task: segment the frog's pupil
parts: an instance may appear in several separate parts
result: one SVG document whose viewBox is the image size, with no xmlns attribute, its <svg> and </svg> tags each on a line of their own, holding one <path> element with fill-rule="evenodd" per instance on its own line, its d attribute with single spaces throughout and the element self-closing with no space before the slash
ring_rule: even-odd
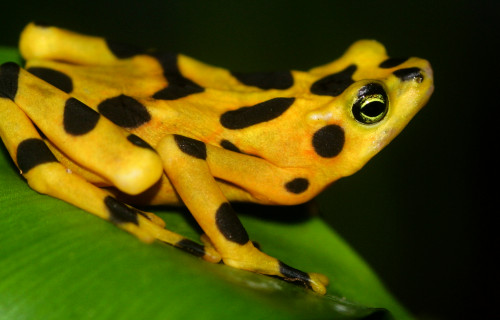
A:
<svg viewBox="0 0 500 320">
<path fill-rule="evenodd" d="M 361 110 L 362 113 L 368 117 L 373 118 L 378 116 L 384 112 L 385 108 L 385 103 L 384 103 L 380 101 L 374 101 L 365 105 Z"/>
</svg>

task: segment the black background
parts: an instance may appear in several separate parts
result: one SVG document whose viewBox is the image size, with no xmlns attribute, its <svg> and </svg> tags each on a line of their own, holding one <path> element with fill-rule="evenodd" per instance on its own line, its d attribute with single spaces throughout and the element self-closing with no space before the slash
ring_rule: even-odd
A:
<svg viewBox="0 0 500 320">
<path fill-rule="evenodd" d="M 330 1 L 131 1 L 75 1 L 10 1 L 2 6 L 0 45 L 16 46 L 20 31 L 27 22 L 35 20 L 90 34 L 100 35 L 122 42 L 184 53 L 205 62 L 240 71 L 265 71 L 289 69 L 306 69 L 334 60 L 356 39 L 373 38 L 385 44 L 391 56 L 418 56 L 430 60 L 435 72 L 435 92 L 429 103 L 395 141 L 356 175 L 339 181 L 318 198 L 322 215 L 372 266 L 395 295 L 418 317 L 428 319 L 477 319 L 479 314 L 493 318 L 493 309 L 498 301 L 492 291 L 498 283 L 498 273 L 493 273 L 494 237 L 495 208 L 486 206 L 487 194 L 483 186 L 495 184 L 491 161 L 498 146 L 495 133 L 498 104 L 493 102 L 497 93 L 498 53 L 494 46 L 498 35 L 498 24 L 493 20 L 500 12 L 494 1 Z"/>
</svg>

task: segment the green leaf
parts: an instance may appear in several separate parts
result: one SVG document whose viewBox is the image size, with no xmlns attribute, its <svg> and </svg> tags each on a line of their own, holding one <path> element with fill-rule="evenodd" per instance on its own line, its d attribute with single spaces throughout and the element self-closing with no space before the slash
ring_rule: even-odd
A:
<svg viewBox="0 0 500 320">
<path fill-rule="evenodd" d="M 252 238 L 260 243 L 264 251 L 299 269 L 323 273 L 331 279 L 327 295 L 321 296 L 282 280 L 234 269 L 221 264 L 211 264 L 177 249 L 160 243 L 144 244 L 109 223 L 61 201 L 36 193 L 30 189 L 13 164 L 3 145 L 0 149 L 0 319 L 223 319 L 235 317 L 239 319 L 353 319 L 368 317 L 372 319 L 410 319 L 411 317 L 385 289 L 376 276 L 348 245 L 318 217 L 291 220 L 275 219 L 276 214 L 286 215 L 297 210 L 293 208 L 264 208 L 255 206 L 243 207 L 252 211 L 269 212 L 273 219 L 246 213 L 240 217 Z M 152 210 L 166 220 L 168 228 L 196 240 L 200 232 L 185 209 L 157 208 Z M 0 62 L 13 60 L 19 62 L 19 56 L 14 49 L 0 48 Z"/>
</svg>

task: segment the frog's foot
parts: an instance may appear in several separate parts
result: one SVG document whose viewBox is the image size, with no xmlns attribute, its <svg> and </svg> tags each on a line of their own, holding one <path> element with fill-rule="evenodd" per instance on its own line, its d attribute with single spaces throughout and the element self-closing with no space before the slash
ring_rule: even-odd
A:
<svg viewBox="0 0 500 320">
<path fill-rule="evenodd" d="M 83 209 L 95 215 L 111 222 L 120 228 L 130 233 L 142 241 L 148 243 L 158 240 L 167 243 L 211 262 L 216 263 L 222 259 L 210 243 L 201 245 L 165 228 L 165 222 L 159 217 L 152 213 L 139 210 L 115 199 L 107 192 L 89 183 L 77 175 L 69 172 L 54 158 L 55 161 L 38 165 L 23 173 L 31 187 L 38 192 L 50 195 L 65 201 Z M 43 148 L 43 140 L 29 140 L 36 141 L 39 146 Z M 61 188 L 61 184 L 67 186 L 67 188 Z M 47 154 L 40 157 L 47 158 Z M 45 152 L 50 152 L 47 148 Z"/>
<path fill-rule="evenodd" d="M 142 241 L 148 243 L 158 240 L 167 243 L 211 262 L 216 263 L 222 259 L 210 243 L 201 245 L 165 228 L 165 222 L 159 217 L 152 213 L 139 210 L 116 199 L 107 192 L 89 183 L 77 175 L 69 172 L 58 161 L 53 162 L 41 164 L 31 169 L 24 174 L 32 188 L 37 191 L 58 198 L 83 209 L 95 215 L 111 222 L 120 228 L 130 233 Z M 40 146 L 44 144 L 42 140 L 34 140 L 39 142 Z M 60 188 L 61 184 L 68 188 Z"/>
<path fill-rule="evenodd" d="M 227 265 L 240 269 L 246 270 L 262 274 L 279 277 L 288 282 L 308 288 L 320 294 L 325 294 L 329 280 L 325 275 L 317 273 L 307 273 L 289 266 L 281 261 L 262 252 L 255 248 L 251 242 L 239 247 L 239 250 L 233 250 L 230 252 L 234 253 L 229 257 L 223 257 L 223 262 Z M 236 252 L 240 253 L 237 255 L 234 254 Z"/>
</svg>

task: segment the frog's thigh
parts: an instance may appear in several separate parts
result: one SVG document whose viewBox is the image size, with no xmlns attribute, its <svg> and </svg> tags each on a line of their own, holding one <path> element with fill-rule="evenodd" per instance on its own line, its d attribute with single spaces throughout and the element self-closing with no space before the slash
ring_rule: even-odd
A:
<svg viewBox="0 0 500 320">
<path fill-rule="evenodd" d="M 157 147 L 164 165 L 164 170 L 184 202 L 199 224 L 206 233 L 222 257 L 224 263 L 237 268 L 281 277 L 288 281 L 299 282 L 322 294 L 326 291 L 325 286 L 327 280 L 324 276 L 316 274 L 310 274 L 297 270 L 262 252 L 255 248 L 244 228 L 213 177 L 206 162 L 207 152 L 205 143 L 178 135 L 171 135 L 164 138 Z"/>
<path fill-rule="evenodd" d="M 171 244 L 212 262 L 220 262 L 220 255 L 207 243 L 207 247 L 202 246 L 164 228 L 164 222 L 153 214 L 141 211 L 131 207 L 115 199 L 110 193 L 91 184 L 77 174 L 72 173 L 60 164 L 47 146 L 30 120 L 26 115 L 11 98 L 12 90 L 11 81 L 5 81 L 6 71 L 5 66 L 0 75 L 0 135 L 9 153 L 32 189 L 44 194 L 63 200 L 110 222 L 131 233 L 143 241 L 150 242 L 156 239 Z"/>
<path fill-rule="evenodd" d="M 138 194 L 149 188 L 160 179 L 163 171 L 161 162 L 155 151 L 145 142 L 138 137 L 127 132 L 83 103 L 59 89 L 40 79 L 13 63 L 5 63 L 0 68 L 0 73 L 3 89 L 8 97 L 17 104 L 55 146 L 73 161 L 92 172 L 104 178 L 114 186 L 129 194 Z"/>
</svg>

